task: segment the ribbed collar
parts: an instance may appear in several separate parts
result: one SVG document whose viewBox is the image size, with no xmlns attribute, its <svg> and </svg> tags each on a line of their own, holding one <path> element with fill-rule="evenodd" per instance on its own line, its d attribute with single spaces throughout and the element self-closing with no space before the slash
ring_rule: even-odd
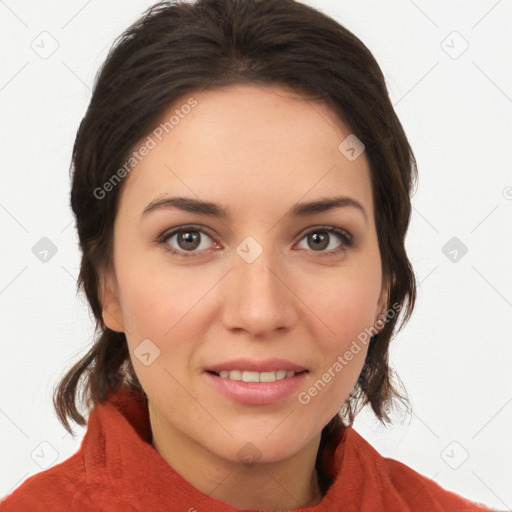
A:
<svg viewBox="0 0 512 512">
<path fill-rule="evenodd" d="M 122 500 L 124 496 L 127 504 L 137 510 L 143 510 L 150 505 L 155 512 L 155 495 L 162 506 L 162 510 L 169 510 L 169 504 L 183 503 L 184 511 L 192 507 L 199 511 L 229 512 L 238 510 L 201 492 L 174 470 L 151 444 L 151 429 L 147 404 L 144 395 L 122 387 L 117 393 L 109 395 L 106 401 L 97 405 L 90 413 L 87 430 L 82 445 L 85 461 L 87 483 L 92 485 L 111 486 L 119 490 L 114 493 Z M 340 469 L 345 445 L 344 440 L 352 429 L 341 430 L 333 445 L 327 445 L 322 454 L 322 462 L 326 472 L 335 478 L 323 499 L 316 505 L 295 510 L 299 511 L 316 512 L 332 511 L 334 502 L 339 508 L 338 482 L 336 476 Z"/>
<path fill-rule="evenodd" d="M 85 466 L 87 489 L 97 489 L 96 504 L 100 510 L 112 510 L 112 502 L 116 504 L 115 510 L 129 512 L 150 510 L 154 512 L 184 511 L 233 512 L 238 510 L 201 492 L 174 470 L 151 444 L 151 429 L 147 404 L 143 394 L 124 388 L 110 395 L 106 401 L 97 405 L 90 413 L 87 431 L 81 445 Z M 341 430 L 333 442 L 325 447 L 321 455 L 322 465 L 326 473 L 333 476 L 333 482 L 319 504 L 294 510 L 308 512 L 363 512 L 388 511 L 413 512 L 426 511 L 430 512 L 487 510 L 443 489 L 434 482 L 397 461 L 384 458 L 363 438 L 351 426 Z M 102 509 L 103 500 L 109 505 Z"/>
</svg>

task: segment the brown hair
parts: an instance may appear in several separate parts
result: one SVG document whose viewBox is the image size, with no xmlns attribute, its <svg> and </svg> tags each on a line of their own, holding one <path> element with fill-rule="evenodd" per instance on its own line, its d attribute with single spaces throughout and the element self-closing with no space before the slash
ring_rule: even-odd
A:
<svg viewBox="0 0 512 512">
<path fill-rule="evenodd" d="M 59 418 L 70 433 L 69 419 L 85 426 L 85 420 L 77 406 L 85 401 L 92 407 L 124 383 L 144 393 L 132 368 L 125 335 L 105 328 L 99 291 L 99 270 L 112 266 L 113 228 L 123 181 L 98 200 L 94 191 L 102 187 L 126 161 L 134 147 L 155 128 L 163 114 L 178 97 L 198 91 L 238 83 L 287 85 L 299 92 L 313 94 L 329 105 L 363 143 L 370 166 L 376 225 L 384 278 L 387 284 L 388 304 L 403 305 L 401 313 L 388 321 L 370 344 L 362 373 L 342 409 L 342 416 L 336 415 L 323 430 L 322 444 L 344 425 L 350 425 L 361 408 L 368 403 L 381 422 L 390 422 L 388 411 L 396 398 L 407 406 L 407 401 L 393 385 L 393 374 L 388 364 L 388 348 L 393 335 L 407 322 L 413 310 L 416 294 L 415 277 L 403 245 L 411 214 L 410 192 L 417 175 L 415 159 L 403 129 L 389 99 L 383 75 L 372 54 L 358 38 L 330 17 L 306 5 L 290 0 L 199 0 L 195 2 L 163 2 L 152 7 L 117 39 L 96 79 L 90 104 L 78 130 L 73 150 L 71 205 L 75 215 L 82 256 L 78 287 L 84 290 L 96 320 L 97 339 L 88 353 L 69 370 L 56 389 L 54 403 Z"/>
</svg>

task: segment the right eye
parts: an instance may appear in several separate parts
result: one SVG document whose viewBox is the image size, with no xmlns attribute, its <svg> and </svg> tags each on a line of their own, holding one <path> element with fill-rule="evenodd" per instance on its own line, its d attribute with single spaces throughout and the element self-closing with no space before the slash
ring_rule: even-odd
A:
<svg viewBox="0 0 512 512">
<path fill-rule="evenodd" d="M 161 234 L 157 241 L 164 246 L 164 249 L 178 256 L 189 257 L 195 257 L 200 253 L 208 249 L 208 243 L 205 243 L 205 238 L 213 242 L 212 237 L 202 229 L 196 226 L 183 226 Z M 219 248 L 220 247 L 215 241 L 212 246 Z"/>
</svg>

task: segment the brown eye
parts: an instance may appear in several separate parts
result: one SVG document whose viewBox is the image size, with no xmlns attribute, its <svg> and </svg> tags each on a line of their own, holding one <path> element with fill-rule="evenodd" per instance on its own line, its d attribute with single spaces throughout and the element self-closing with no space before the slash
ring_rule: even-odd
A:
<svg viewBox="0 0 512 512">
<path fill-rule="evenodd" d="M 347 231 L 332 227 L 320 227 L 312 230 L 305 234 L 302 240 L 306 240 L 306 246 L 300 247 L 311 250 L 315 252 L 321 253 L 326 255 L 335 254 L 353 246 L 353 238 Z M 337 238 L 339 242 L 335 242 Z"/>
<path fill-rule="evenodd" d="M 175 229 L 160 236 L 158 240 L 164 247 L 167 251 L 180 256 L 197 256 L 202 252 L 207 250 L 213 246 L 218 248 L 218 246 L 204 230 L 194 227 L 180 227 L 182 228 Z"/>
<path fill-rule="evenodd" d="M 201 236 L 199 235 L 197 230 L 188 230 L 184 231 L 177 232 L 177 242 L 180 248 L 184 250 L 192 250 L 196 249 L 199 245 Z"/>
<path fill-rule="evenodd" d="M 330 236 L 327 232 L 323 231 L 317 231 L 319 232 L 314 232 L 308 235 L 307 234 L 308 242 L 309 246 L 313 248 L 313 250 L 322 250 L 326 248 L 329 244 L 329 240 Z"/>
</svg>

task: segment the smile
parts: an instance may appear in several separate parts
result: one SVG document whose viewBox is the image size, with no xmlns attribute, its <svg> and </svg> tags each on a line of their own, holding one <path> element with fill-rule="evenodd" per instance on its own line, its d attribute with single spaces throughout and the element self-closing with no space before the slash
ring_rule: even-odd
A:
<svg viewBox="0 0 512 512">
<path fill-rule="evenodd" d="M 254 371 L 230 370 L 222 370 L 219 372 L 211 372 L 222 378 L 226 378 L 237 381 L 252 382 L 274 382 L 274 381 L 292 377 L 301 371 L 299 372 L 283 370 L 260 372 Z"/>
<path fill-rule="evenodd" d="M 206 379 L 207 384 L 230 401 L 237 404 L 256 405 L 267 405 L 274 404 L 296 395 L 303 386 L 309 372 L 305 370 L 298 372 L 281 370 L 261 372 L 233 370 L 229 371 L 225 370 L 220 372 L 206 371 L 202 374 Z"/>
</svg>

